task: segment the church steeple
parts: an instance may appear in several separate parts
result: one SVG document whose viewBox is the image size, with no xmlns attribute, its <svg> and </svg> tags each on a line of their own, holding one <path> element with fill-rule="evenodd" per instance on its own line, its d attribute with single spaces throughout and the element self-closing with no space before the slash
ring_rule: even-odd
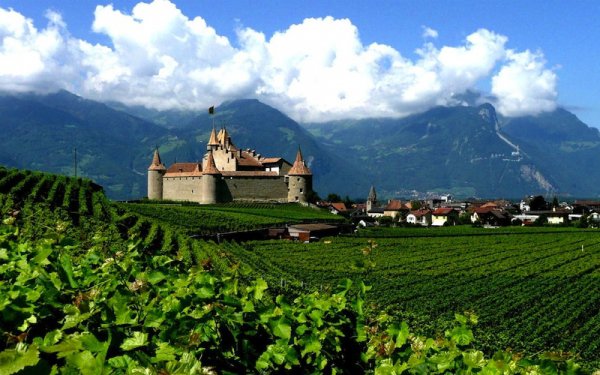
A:
<svg viewBox="0 0 600 375">
<path fill-rule="evenodd" d="M 377 205 L 377 197 L 375 189 L 373 185 L 372 185 L 368 196 L 366 204 L 367 208 L 367 212 L 371 211 L 372 207 Z"/>
</svg>

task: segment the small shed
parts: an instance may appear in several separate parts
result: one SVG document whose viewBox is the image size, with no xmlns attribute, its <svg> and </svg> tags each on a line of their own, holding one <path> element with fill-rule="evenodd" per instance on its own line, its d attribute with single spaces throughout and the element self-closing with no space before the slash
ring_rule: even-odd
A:
<svg viewBox="0 0 600 375">
<path fill-rule="evenodd" d="M 328 236 L 334 236 L 339 234 L 340 230 L 338 226 L 331 225 L 327 224 L 296 224 L 288 227 L 289 234 L 292 239 L 296 239 L 303 242 L 310 241 L 311 238 L 322 238 Z"/>
</svg>

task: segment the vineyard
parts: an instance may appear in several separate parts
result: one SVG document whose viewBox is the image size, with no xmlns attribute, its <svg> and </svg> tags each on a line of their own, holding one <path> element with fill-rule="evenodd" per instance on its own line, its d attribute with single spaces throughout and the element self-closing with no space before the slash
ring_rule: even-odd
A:
<svg viewBox="0 0 600 375">
<path fill-rule="evenodd" d="M 189 237 L 191 230 L 255 227 L 274 223 L 332 219 L 331 214 L 294 205 L 232 205 L 201 207 L 110 203 L 100 188 L 89 180 L 0 168 L 0 336 L 0 374 L 55 373 L 114 374 L 299 373 L 502 373 L 507 367 L 514 373 L 580 373 L 579 364 L 557 352 L 527 358 L 497 349 L 516 343 L 514 347 L 531 353 L 538 348 L 575 348 L 589 365 L 598 354 L 598 248 L 593 232 L 582 232 L 489 236 L 386 238 L 394 234 L 387 232 L 374 243 L 359 237 L 334 238 L 317 244 L 297 244 L 280 241 L 217 244 Z M 413 333 L 401 319 L 422 326 Z M 215 217 L 228 217 L 225 224 L 207 224 L 219 221 Z M 514 325 L 519 318 L 528 324 Z"/>
<path fill-rule="evenodd" d="M 255 273 L 282 290 L 328 290 L 345 278 L 365 280 L 372 287 L 366 302 L 373 311 L 385 310 L 432 335 L 453 320 L 453 313 L 462 309 L 474 311 L 480 318 L 477 333 L 486 348 L 512 348 L 530 353 L 546 350 L 571 351 L 592 362 L 600 357 L 600 234 L 596 231 L 512 228 L 498 232 L 477 228 L 465 228 L 435 230 L 392 228 L 379 232 L 382 237 L 370 242 L 365 238 L 347 237 L 330 238 L 320 243 L 304 244 L 285 242 L 255 242 L 242 244 L 230 243 L 225 246 L 226 252 L 253 269 Z"/>
<path fill-rule="evenodd" d="M 340 222 L 344 219 L 325 210 L 305 207 L 295 204 L 232 203 L 234 204 L 200 206 L 196 205 L 133 203 L 118 203 L 117 207 L 119 212 L 129 212 L 149 220 L 176 227 L 183 232 L 198 235 L 249 230 L 295 223 L 318 222 Z"/>
<path fill-rule="evenodd" d="M 9 210 L 20 210 L 31 211 L 32 207 L 43 205 L 52 210 L 60 209 L 67 216 L 77 224 L 80 218 L 90 216 L 105 220 L 110 218 L 110 203 L 106 198 L 101 187 L 86 179 L 75 179 L 64 176 L 38 172 L 0 168 L 0 213 Z"/>
</svg>

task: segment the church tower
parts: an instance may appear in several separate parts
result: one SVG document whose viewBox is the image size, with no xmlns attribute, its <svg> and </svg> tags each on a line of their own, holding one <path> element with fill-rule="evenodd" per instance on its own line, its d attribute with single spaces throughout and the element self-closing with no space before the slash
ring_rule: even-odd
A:
<svg viewBox="0 0 600 375">
<path fill-rule="evenodd" d="M 307 195 L 309 191 L 312 191 L 312 173 L 306 165 L 300 148 L 298 148 L 297 156 L 293 165 L 288 174 L 288 202 L 300 202 L 307 203 Z"/>
<path fill-rule="evenodd" d="M 367 206 L 367 212 L 371 211 L 372 208 L 377 205 L 377 197 L 375 189 L 373 185 L 372 185 L 368 196 L 366 204 Z"/>
<path fill-rule="evenodd" d="M 148 190 L 147 194 L 149 199 L 154 200 L 163 200 L 163 177 L 166 172 L 166 167 L 162 164 L 159 153 L 158 148 L 156 148 L 154 152 L 153 159 L 151 164 L 148 169 Z"/>
<path fill-rule="evenodd" d="M 220 171 L 216 167 L 212 151 L 209 150 L 207 159 L 206 164 L 203 169 L 202 176 L 201 185 L 202 193 L 201 204 L 213 204 L 218 203 L 218 184 L 220 179 L 222 175 Z"/>
</svg>

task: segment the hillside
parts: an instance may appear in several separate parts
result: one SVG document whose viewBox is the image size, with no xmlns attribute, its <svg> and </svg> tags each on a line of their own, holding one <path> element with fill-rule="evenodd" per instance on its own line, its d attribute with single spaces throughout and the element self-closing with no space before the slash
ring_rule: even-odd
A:
<svg viewBox="0 0 600 375">
<path fill-rule="evenodd" d="M 141 157 L 150 154 L 152 147 L 167 136 L 166 130 L 153 124 L 119 111 L 114 110 L 100 103 L 84 99 L 64 91 L 53 94 L 40 96 L 36 95 L 0 96 L 0 125 L 3 135 L 0 139 L 0 164 L 13 167 L 25 168 L 69 175 L 74 175 L 74 150 L 77 149 L 78 175 L 84 176 L 104 185 L 109 196 L 122 199 L 146 194 L 145 172 L 148 163 Z"/>
<path fill-rule="evenodd" d="M 498 197 L 517 198 L 530 194 L 556 194 L 578 196 L 597 196 L 600 192 L 597 187 L 600 182 L 600 174 L 593 165 L 598 145 L 598 131 L 588 127 L 567 111 L 561 110 L 535 117 L 508 119 L 498 119 L 493 106 L 486 104 L 481 106 L 441 107 L 401 119 L 368 119 L 356 121 L 340 121 L 322 124 L 306 124 L 307 129 L 321 141 L 325 147 L 335 153 L 345 153 L 353 164 L 370 166 L 360 172 L 374 183 L 383 196 L 410 196 L 413 190 L 424 192 L 453 193 L 458 196 Z"/>
<path fill-rule="evenodd" d="M 113 104 L 109 106 L 62 91 L 47 95 L 0 95 L 0 128 L 4 135 L 0 140 L 0 165 L 74 175 L 74 149 L 77 148 L 78 174 L 103 185 L 109 197 L 115 199 L 136 199 L 146 195 L 146 172 L 153 147 L 158 145 L 164 162 L 169 165 L 176 161 L 196 161 L 202 159 L 211 127 L 226 125 L 237 147 L 254 149 L 266 156 L 281 156 L 292 162 L 299 145 L 314 174 L 314 187 L 322 197 L 333 191 L 343 196 L 364 197 L 373 183 L 382 197 L 409 197 L 431 193 L 450 193 L 463 197 L 518 198 L 532 194 L 590 197 L 599 197 L 600 171 L 595 165 L 600 147 L 599 131 L 584 124 L 568 111 L 561 109 L 534 117 L 498 118 L 492 105 L 435 108 L 423 113 L 400 119 L 364 119 L 300 125 L 276 109 L 255 100 L 236 100 L 219 105 L 213 119 L 206 112 L 174 111 L 162 112 Z"/>
</svg>

